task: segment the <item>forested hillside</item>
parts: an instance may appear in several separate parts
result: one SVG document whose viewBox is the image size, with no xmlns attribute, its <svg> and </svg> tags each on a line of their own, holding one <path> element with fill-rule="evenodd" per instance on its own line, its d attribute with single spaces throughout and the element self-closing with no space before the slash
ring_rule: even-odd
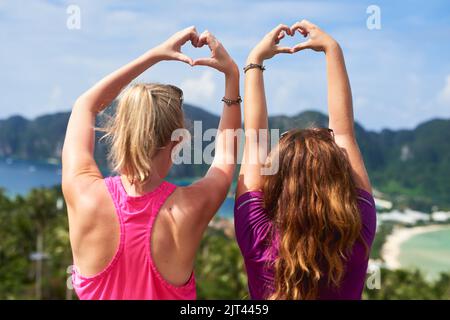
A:
<svg viewBox="0 0 450 320">
<path fill-rule="evenodd" d="M 364 156 L 373 183 L 378 190 L 385 193 L 398 204 L 428 210 L 434 205 L 450 209 L 450 120 L 432 120 L 422 124 L 413 130 L 384 130 L 380 132 L 367 131 L 360 125 L 356 125 L 357 138 Z M 0 121 L 0 157 L 7 158 L 17 158 L 36 161 L 59 161 L 67 122 L 69 117 L 69 113 L 59 113 L 43 116 L 30 120 L 17 116 Z M 268 124 L 272 128 L 279 128 L 281 132 L 295 127 L 326 126 L 328 121 L 326 115 L 313 111 L 306 111 L 294 116 L 271 116 Z M 217 127 L 219 117 L 200 108 L 185 104 L 186 127 L 192 129 L 193 121 L 202 121 L 203 130 Z M 174 168 L 172 175 L 178 177 L 187 177 L 198 176 L 206 170 L 207 166 L 203 165 L 181 165 Z M 99 163 L 103 168 L 107 168 L 106 153 L 106 146 L 102 143 L 97 143 L 96 156 Z M 97 133 L 98 139 L 102 133 Z M 97 124 L 101 126 L 101 121 Z"/>
</svg>

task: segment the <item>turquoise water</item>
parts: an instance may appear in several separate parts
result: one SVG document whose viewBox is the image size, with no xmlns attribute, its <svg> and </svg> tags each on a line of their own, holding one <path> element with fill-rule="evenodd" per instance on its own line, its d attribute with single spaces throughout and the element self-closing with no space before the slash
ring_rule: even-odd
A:
<svg viewBox="0 0 450 320">
<path fill-rule="evenodd" d="M 446 227 L 445 229 L 416 235 L 406 241 L 402 244 L 399 259 L 400 265 L 405 268 L 416 269 L 421 270 L 427 279 L 434 280 L 437 278 L 440 272 L 450 272 L 450 227 Z"/>
<path fill-rule="evenodd" d="M 58 165 L 26 161 L 6 159 L 0 159 L 0 187 L 5 189 L 7 194 L 11 196 L 18 195 L 23 195 L 33 188 L 42 187 L 49 187 L 60 184 L 61 180 L 61 167 Z M 231 218 L 233 214 L 234 198 L 227 198 L 217 213 L 223 217 Z M 178 185 L 188 185 L 193 179 L 178 179 L 170 181 Z"/>
</svg>

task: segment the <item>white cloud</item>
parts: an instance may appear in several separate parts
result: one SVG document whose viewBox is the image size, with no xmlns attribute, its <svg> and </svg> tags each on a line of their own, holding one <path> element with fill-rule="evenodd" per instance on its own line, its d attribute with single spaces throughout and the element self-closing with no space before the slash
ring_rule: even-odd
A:
<svg viewBox="0 0 450 320">
<path fill-rule="evenodd" d="M 196 78 L 189 78 L 184 80 L 181 84 L 181 86 L 183 89 L 186 101 L 198 102 L 201 106 L 206 104 L 202 101 L 210 102 L 214 97 L 216 89 L 216 85 L 214 79 L 212 70 L 205 70 L 200 77 Z"/>
<path fill-rule="evenodd" d="M 61 102 L 61 100 L 63 93 L 61 88 L 60 85 L 55 85 L 51 90 L 49 98 L 49 103 L 48 103 L 50 107 L 59 107 L 59 105 Z"/>
<path fill-rule="evenodd" d="M 78 95 L 104 76 L 162 41 L 174 32 L 194 23 L 200 31 L 208 29 L 217 35 L 238 64 L 242 68 L 253 45 L 268 31 L 280 22 L 289 24 L 301 18 L 306 18 L 318 24 L 338 39 L 344 50 L 353 90 L 357 120 L 369 129 L 412 127 L 429 118 L 450 116 L 450 108 L 444 108 L 450 104 L 450 63 L 443 53 L 450 51 L 450 36 L 444 23 L 450 18 L 447 12 L 437 10 L 446 3 L 442 1 L 419 10 L 413 7 L 405 13 L 389 1 L 379 0 L 382 9 L 383 29 L 378 31 L 369 31 L 366 27 L 366 4 L 354 1 L 335 3 L 328 1 L 301 1 L 285 0 L 247 1 L 169 0 L 163 1 L 75 0 L 81 10 L 82 30 L 70 30 L 66 28 L 67 6 L 74 3 L 70 0 L 12 1 L 0 0 L 0 35 L 3 45 L 0 51 L 0 69 L 2 73 L 0 80 L 0 119 L 18 113 L 31 117 L 58 110 L 68 110 Z M 268 107 L 271 114 L 295 114 L 302 110 L 312 108 L 326 111 L 326 94 L 325 61 L 322 54 L 306 51 L 293 56 L 278 56 L 266 63 L 268 67 L 265 76 Z M 144 81 L 170 83 L 184 88 L 186 101 L 204 107 L 209 111 L 219 113 L 220 99 L 223 93 L 223 77 L 217 71 L 200 68 L 192 68 L 173 61 L 156 65 L 142 76 Z M 417 46 L 417 39 L 425 39 L 423 45 Z M 201 51 L 194 51 L 193 56 L 206 53 Z M 427 43 L 439 43 L 439 49 Z M 447 79 L 443 89 L 442 79 Z"/>
<path fill-rule="evenodd" d="M 438 96 L 438 101 L 443 105 L 450 107 L 450 74 L 448 75 L 447 75 L 444 88 L 441 90 Z"/>
<path fill-rule="evenodd" d="M 362 96 L 357 96 L 353 98 L 353 103 L 356 109 L 357 108 L 364 108 L 369 106 L 367 97 Z"/>
<path fill-rule="evenodd" d="M 280 115 L 280 114 L 293 115 L 300 113 L 301 111 L 310 110 L 312 109 L 312 104 L 308 97 L 306 92 L 302 92 L 302 85 L 297 81 L 292 81 L 292 79 L 285 79 L 288 81 L 283 81 L 279 83 L 277 87 L 270 96 L 267 97 L 268 103 L 268 109 L 271 114 L 275 114 Z"/>
</svg>

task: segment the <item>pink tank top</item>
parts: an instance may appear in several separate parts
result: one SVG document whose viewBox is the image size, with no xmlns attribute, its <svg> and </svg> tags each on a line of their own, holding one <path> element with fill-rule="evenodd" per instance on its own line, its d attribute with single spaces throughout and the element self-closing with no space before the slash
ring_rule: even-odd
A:
<svg viewBox="0 0 450 320">
<path fill-rule="evenodd" d="M 176 186 L 165 181 L 153 191 L 141 196 L 134 197 L 127 194 L 122 184 L 120 176 L 116 176 L 103 179 L 113 200 L 120 223 L 120 242 L 116 253 L 109 265 L 97 275 L 89 277 L 82 276 L 74 265 L 72 275 L 72 281 L 74 289 L 81 300 L 111 299 L 140 300 L 153 299 L 158 300 L 167 299 L 171 300 L 196 299 L 195 275 L 192 274 L 189 281 L 183 286 L 175 286 L 167 282 L 158 271 L 153 261 L 151 253 L 150 238 L 154 221 L 161 207 L 165 201 L 176 188 Z"/>
</svg>

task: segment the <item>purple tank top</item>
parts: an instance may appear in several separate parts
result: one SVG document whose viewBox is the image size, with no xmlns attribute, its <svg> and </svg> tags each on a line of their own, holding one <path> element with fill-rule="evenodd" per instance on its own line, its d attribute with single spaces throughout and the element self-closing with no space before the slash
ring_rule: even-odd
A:
<svg viewBox="0 0 450 320">
<path fill-rule="evenodd" d="M 237 241 L 243 255 L 248 278 L 248 285 L 251 298 L 259 300 L 267 298 L 273 289 L 274 274 L 267 266 L 274 260 L 273 254 L 277 250 L 268 244 L 272 234 L 272 222 L 263 206 L 263 193 L 259 191 L 252 191 L 241 195 L 235 203 L 234 214 L 234 219 Z M 346 264 L 346 272 L 339 288 L 330 288 L 324 285 L 319 286 L 319 299 L 326 300 L 349 299 L 361 299 L 368 263 L 368 259 L 365 248 L 361 242 L 357 242 L 352 249 L 349 259 Z M 358 205 L 361 213 L 362 227 L 361 236 L 370 248 L 374 239 L 376 228 L 376 211 L 373 196 L 364 190 L 358 190 Z"/>
</svg>

